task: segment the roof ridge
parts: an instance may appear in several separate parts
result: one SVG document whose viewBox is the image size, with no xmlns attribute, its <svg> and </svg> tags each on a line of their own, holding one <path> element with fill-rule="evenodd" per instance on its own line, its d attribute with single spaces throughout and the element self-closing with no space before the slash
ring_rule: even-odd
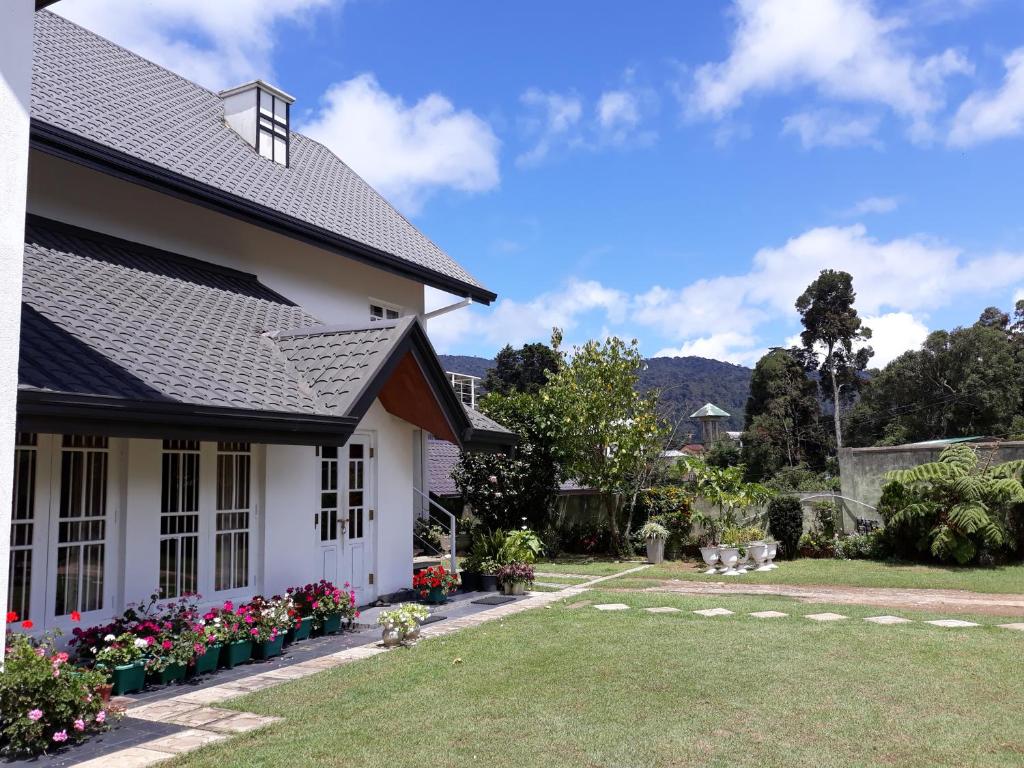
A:
<svg viewBox="0 0 1024 768">
<path fill-rule="evenodd" d="M 403 332 L 412 322 L 417 322 L 418 318 L 413 314 L 396 320 L 380 321 L 369 321 L 364 324 L 326 324 L 311 326 L 304 328 L 272 331 L 268 334 L 276 340 L 280 340 L 300 338 L 307 338 L 315 336 L 358 332 L 401 328 Z"/>
</svg>

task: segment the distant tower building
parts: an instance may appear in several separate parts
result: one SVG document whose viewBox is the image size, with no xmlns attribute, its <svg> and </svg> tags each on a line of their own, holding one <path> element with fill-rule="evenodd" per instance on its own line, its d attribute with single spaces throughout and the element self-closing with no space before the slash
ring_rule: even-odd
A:
<svg viewBox="0 0 1024 768">
<path fill-rule="evenodd" d="M 729 418 L 730 414 L 710 403 L 707 403 L 689 417 L 697 420 L 701 423 L 702 441 L 705 446 L 709 447 L 719 440 L 729 436 L 722 429 L 722 422 Z"/>
</svg>

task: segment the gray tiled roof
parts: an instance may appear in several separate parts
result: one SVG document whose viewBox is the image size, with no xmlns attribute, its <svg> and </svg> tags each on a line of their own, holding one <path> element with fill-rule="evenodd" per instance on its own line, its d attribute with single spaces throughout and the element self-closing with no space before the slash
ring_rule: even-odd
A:
<svg viewBox="0 0 1024 768">
<path fill-rule="evenodd" d="M 417 267 L 487 292 L 470 274 L 417 229 L 331 151 L 304 135 L 292 131 L 290 168 L 261 157 L 225 123 L 221 99 L 217 95 L 47 10 L 36 13 L 32 119 L 67 131 L 184 177 L 385 253 Z"/>
<path fill-rule="evenodd" d="M 459 492 L 452 477 L 452 473 L 460 454 L 459 448 L 450 442 L 439 440 L 428 440 L 428 471 L 429 491 L 439 496 L 458 496 Z"/>
<path fill-rule="evenodd" d="M 496 433 L 501 433 L 511 435 L 515 433 L 483 414 L 469 407 L 464 405 L 464 408 L 470 420 L 472 426 L 475 430 L 479 430 Z"/>
<path fill-rule="evenodd" d="M 325 406 L 266 334 L 269 330 L 317 325 L 317 319 L 266 288 L 252 276 L 137 247 L 113 239 L 30 219 L 26 234 L 23 298 L 23 337 L 18 385 L 24 389 L 270 411 L 331 415 L 332 410 Z"/>
</svg>

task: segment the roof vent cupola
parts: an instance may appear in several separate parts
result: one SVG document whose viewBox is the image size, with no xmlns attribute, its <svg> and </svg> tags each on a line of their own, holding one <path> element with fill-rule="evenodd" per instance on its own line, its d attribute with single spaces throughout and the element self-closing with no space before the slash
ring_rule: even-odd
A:
<svg viewBox="0 0 1024 768">
<path fill-rule="evenodd" d="M 295 101 L 293 97 L 281 90 L 260 80 L 256 80 L 218 93 L 224 102 L 225 118 L 229 126 L 239 134 L 264 157 L 285 166 L 289 165 L 290 139 L 290 105 Z"/>
</svg>

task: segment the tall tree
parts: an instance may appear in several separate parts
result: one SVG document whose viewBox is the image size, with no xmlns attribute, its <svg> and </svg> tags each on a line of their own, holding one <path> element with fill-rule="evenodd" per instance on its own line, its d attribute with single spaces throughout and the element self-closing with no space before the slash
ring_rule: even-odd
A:
<svg viewBox="0 0 1024 768">
<path fill-rule="evenodd" d="M 816 382 L 808 376 L 803 350 L 774 348 L 757 361 L 751 380 L 750 394 L 746 403 L 743 446 L 743 461 L 750 479 L 763 480 L 771 476 L 783 466 L 793 467 L 802 464 L 820 465 L 824 452 L 821 425 L 821 409 Z"/>
<path fill-rule="evenodd" d="M 631 502 L 657 462 L 665 440 L 665 431 L 657 416 L 657 391 L 637 392 L 638 375 L 644 363 L 635 339 L 629 344 L 613 336 L 604 342 L 590 341 L 565 358 L 540 394 L 548 415 L 547 428 L 562 461 L 564 476 L 600 492 L 614 542 L 619 545 L 623 538 L 619 517 L 623 506 Z M 556 330 L 553 346 L 558 349 L 559 334 Z"/>
<path fill-rule="evenodd" d="M 818 360 L 819 369 L 831 386 L 836 447 L 842 448 L 842 389 L 846 389 L 846 399 L 850 401 L 860 383 L 860 377 L 873 353 L 870 347 L 858 345 L 871 337 L 871 330 L 864 326 L 854 306 L 856 295 L 853 289 L 852 277 L 849 273 L 833 270 L 822 270 L 817 279 L 812 282 L 795 303 L 804 327 L 801 338 L 806 353 Z"/>
<path fill-rule="evenodd" d="M 558 369 L 559 358 L 554 349 L 542 343 L 530 343 L 516 349 L 507 344 L 496 356 L 494 367 L 488 371 L 483 383 L 484 388 L 489 392 L 508 394 L 512 392 L 521 392 L 535 395 L 547 381 L 549 373 L 553 373 Z"/>
</svg>

